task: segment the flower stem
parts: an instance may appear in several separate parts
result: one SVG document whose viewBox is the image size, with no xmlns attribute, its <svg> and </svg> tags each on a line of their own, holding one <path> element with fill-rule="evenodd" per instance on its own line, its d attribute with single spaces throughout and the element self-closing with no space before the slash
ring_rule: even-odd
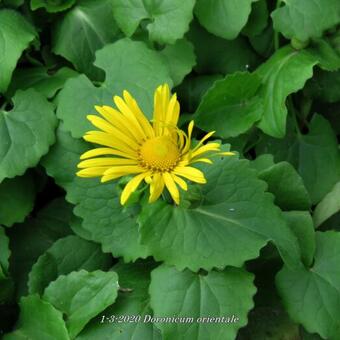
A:
<svg viewBox="0 0 340 340">
<path fill-rule="evenodd" d="M 299 123 L 297 117 L 297 112 L 293 103 L 292 97 L 290 95 L 287 99 L 287 105 L 290 113 L 291 113 L 293 120 L 294 125 L 298 136 L 300 136 L 302 135 L 300 129 Z"/>
<path fill-rule="evenodd" d="M 280 47 L 279 34 L 279 32 L 275 31 L 274 31 L 274 48 L 276 52 Z M 282 0 L 277 0 L 276 7 L 277 10 L 280 7 Z"/>
</svg>

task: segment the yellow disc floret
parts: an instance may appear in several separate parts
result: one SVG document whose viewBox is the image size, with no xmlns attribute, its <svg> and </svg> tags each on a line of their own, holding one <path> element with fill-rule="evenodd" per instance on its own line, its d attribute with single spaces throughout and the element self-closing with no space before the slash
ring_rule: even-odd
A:
<svg viewBox="0 0 340 340">
<path fill-rule="evenodd" d="M 176 144 L 172 140 L 169 136 L 163 136 L 150 139 L 144 142 L 144 143 L 140 149 L 139 154 L 140 162 L 143 167 L 153 171 L 158 171 L 162 172 L 171 170 L 175 167 L 178 162 L 180 157 L 180 153 Z"/>
</svg>

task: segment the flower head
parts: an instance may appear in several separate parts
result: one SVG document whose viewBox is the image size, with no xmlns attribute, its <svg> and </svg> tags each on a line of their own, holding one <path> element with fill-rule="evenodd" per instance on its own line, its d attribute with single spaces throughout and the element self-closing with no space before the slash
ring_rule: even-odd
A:
<svg viewBox="0 0 340 340">
<path fill-rule="evenodd" d="M 171 96 L 168 85 L 164 84 L 156 89 L 154 96 L 154 109 L 152 123 L 147 119 L 132 96 L 127 91 L 123 91 L 123 98 L 117 96 L 113 98 L 117 109 L 107 106 L 99 106 L 95 107 L 102 117 L 94 115 L 86 116 L 99 131 L 89 131 L 84 136 L 84 140 L 103 146 L 88 151 L 81 155 L 77 175 L 81 177 L 101 177 L 101 182 L 105 182 L 129 175 L 133 175 L 132 179 L 126 184 L 121 195 L 121 204 L 125 204 L 129 197 L 139 186 L 143 180 L 150 185 L 149 203 L 156 201 L 166 187 L 175 203 L 179 204 L 180 197 L 178 187 L 187 191 L 187 184 L 184 179 L 203 184 L 206 180 L 202 171 L 190 165 L 199 162 L 212 163 L 208 156 L 220 151 L 220 144 L 215 142 L 203 144 L 214 132 L 207 133 L 195 147 L 191 149 L 191 138 L 194 122 L 190 121 L 187 134 L 177 127 L 180 109 L 176 94 Z M 232 155 L 232 152 L 225 152 L 224 155 Z"/>
</svg>

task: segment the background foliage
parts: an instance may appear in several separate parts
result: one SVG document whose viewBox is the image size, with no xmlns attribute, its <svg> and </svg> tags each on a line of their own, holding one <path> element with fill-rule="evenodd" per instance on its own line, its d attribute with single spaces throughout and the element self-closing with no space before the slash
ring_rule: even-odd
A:
<svg viewBox="0 0 340 340">
<path fill-rule="evenodd" d="M 340 7 L 339 0 L 143 0 L 0 0 L 0 225 L 0 333 L 5 340 L 88 339 L 335 339 L 340 339 L 340 161 L 338 139 L 340 132 Z M 208 182 L 205 186 L 190 185 L 179 207 L 162 200 L 150 205 L 138 202 L 138 197 L 127 207 L 120 207 L 121 183 L 100 184 L 98 179 L 76 179 L 75 173 L 80 154 L 90 147 L 80 138 L 90 127 L 85 115 L 94 112 L 94 105 L 112 105 L 112 96 L 128 89 L 138 101 L 146 115 L 151 119 L 154 89 L 166 81 L 177 94 L 181 103 L 181 128 L 195 118 L 197 139 L 206 131 L 215 130 L 217 138 L 238 152 L 238 157 L 219 159 L 204 169 Z M 139 315 L 199 317 L 234 315 L 240 319 L 235 323 L 148 323 L 110 322 L 110 315 Z"/>
</svg>

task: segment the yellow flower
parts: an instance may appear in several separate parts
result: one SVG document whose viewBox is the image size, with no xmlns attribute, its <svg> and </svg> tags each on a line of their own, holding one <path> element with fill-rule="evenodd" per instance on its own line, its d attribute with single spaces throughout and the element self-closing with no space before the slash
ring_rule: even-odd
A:
<svg viewBox="0 0 340 340">
<path fill-rule="evenodd" d="M 123 98 L 116 95 L 113 99 L 118 110 L 108 106 L 94 106 L 102 117 L 91 115 L 87 116 L 91 123 L 101 131 L 88 131 L 83 138 L 87 141 L 103 146 L 86 152 L 80 156 L 81 162 L 77 165 L 81 170 L 76 173 L 81 177 L 101 177 L 101 182 L 105 182 L 129 175 L 135 175 L 126 185 L 121 195 L 121 204 L 125 204 L 130 196 L 138 187 L 143 180 L 150 185 L 150 191 L 149 202 L 156 202 L 166 186 L 175 203 L 179 205 L 180 197 L 178 187 L 187 191 L 187 184 L 183 178 L 202 184 L 206 182 L 203 172 L 189 165 L 199 162 L 212 163 L 207 156 L 220 151 L 220 143 L 213 143 L 203 144 L 214 132 L 207 133 L 195 147 L 191 150 L 191 138 L 194 122 L 189 123 L 187 134 L 177 127 L 180 109 L 176 94 L 170 96 L 169 86 L 165 84 L 156 89 L 154 96 L 154 108 L 152 124 L 147 120 L 132 96 L 127 91 L 123 91 Z M 232 152 L 224 152 L 223 155 L 232 155 Z"/>
</svg>

